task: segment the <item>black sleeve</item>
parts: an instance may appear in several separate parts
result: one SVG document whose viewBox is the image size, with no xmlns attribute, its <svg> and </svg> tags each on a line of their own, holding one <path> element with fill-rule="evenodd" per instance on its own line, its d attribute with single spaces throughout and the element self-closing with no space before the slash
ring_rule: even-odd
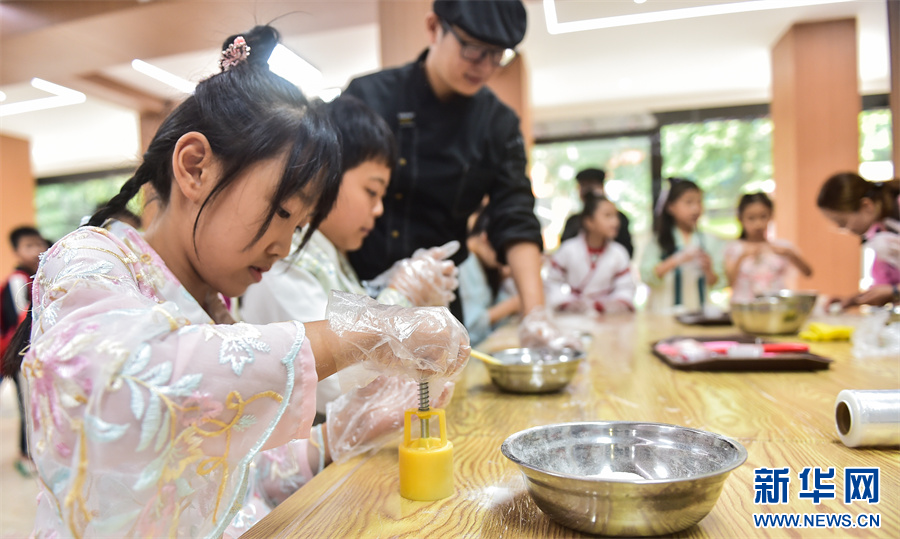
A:
<svg viewBox="0 0 900 539">
<path fill-rule="evenodd" d="M 535 243 L 542 251 L 543 247 L 540 224 L 534 212 L 535 200 L 530 179 L 526 173 L 527 158 L 517 116 L 509 108 L 503 108 L 501 113 L 497 115 L 491 140 L 495 162 L 494 167 L 496 174 L 489 193 L 489 203 L 486 211 L 489 217 L 488 236 L 498 255 L 498 260 L 502 263 L 506 263 L 506 250 L 510 245 L 523 241 Z"/>
</svg>

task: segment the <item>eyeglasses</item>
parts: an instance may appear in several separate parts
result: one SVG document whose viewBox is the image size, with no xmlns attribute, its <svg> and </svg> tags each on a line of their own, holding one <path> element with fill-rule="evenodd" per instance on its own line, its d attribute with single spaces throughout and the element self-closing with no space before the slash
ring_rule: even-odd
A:
<svg viewBox="0 0 900 539">
<path fill-rule="evenodd" d="M 461 45 L 460 54 L 462 58 L 473 63 L 479 63 L 488 57 L 492 65 L 502 67 L 507 65 L 516 57 L 517 53 L 514 49 L 508 48 L 504 49 L 479 45 L 465 39 L 445 21 L 440 22 L 445 31 L 451 33 Z"/>
</svg>

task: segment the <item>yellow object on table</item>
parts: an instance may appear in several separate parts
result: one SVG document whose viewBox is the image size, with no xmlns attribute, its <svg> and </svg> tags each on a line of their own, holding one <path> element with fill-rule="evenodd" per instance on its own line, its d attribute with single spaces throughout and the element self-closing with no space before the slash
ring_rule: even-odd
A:
<svg viewBox="0 0 900 539">
<path fill-rule="evenodd" d="M 410 409 L 405 412 L 404 429 L 404 440 L 399 449 L 400 494 L 405 498 L 417 501 L 432 501 L 446 498 L 453 494 L 453 444 L 447 438 L 445 414 L 443 409 L 433 409 L 424 412 L 416 409 Z M 440 438 L 433 438 L 424 429 L 430 419 L 436 415 L 439 421 Z M 418 439 L 411 439 L 411 417 L 414 415 L 418 416 L 423 430 Z"/>
<path fill-rule="evenodd" d="M 805 340 L 814 341 L 840 341 L 849 340 L 853 332 L 854 328 L 850 326 L 835 325 L 818 322 L 811 322 L 805 331 L 800 332 L 799 337 Z"/>
</svg>

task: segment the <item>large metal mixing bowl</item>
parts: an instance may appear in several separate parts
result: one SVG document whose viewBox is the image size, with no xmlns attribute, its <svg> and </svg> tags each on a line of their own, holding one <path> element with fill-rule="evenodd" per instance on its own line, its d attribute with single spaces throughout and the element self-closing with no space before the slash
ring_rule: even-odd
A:
<svg viewBox="0 0 900 539">
<path fill-rule="evenodd" d="M 486 364 L 492 381 L 503 390 L 519 393 L 545 393 L 559 390 L 567 385 L 573 377 L 583 356 L 582 354 L 572 351 L 552 352 L 544 350 L 523 348 L 516 348 L 503 350 L 493 353 L 493 357 L 502 364 Z"/>
<path fill-rule="evenodd" d="M 818 294 L 814 292 L 801 292 L 786 290 L 782 290 L 771 294 L 759 296 L 751 301 L 731 303 L 731 316 L 734 324 L 744 332 L 752 334 L 776 335 L 783 334 L 793 334 L 798 332 L 810 314 L 815 304 Z"/>
<path fill-rule="evenodd" d="M 723 436 L 699 430 L 667 424 L 611 421 L 557 424 L 530 428 L 512 435 L 502 443 L 502 454 L 520 466 L 529 492 L 539 508 L 555 521 L 565 526 L 589 533 L 616 536 L 647 536 L 673 533 L 688 528 L 703 519 L 716 503 L 727 475 L 746 460 L 747 452 L 741 444 Z M 644 479 L 621 479 L 622 473 L 639 475 Z"/>
</svg>

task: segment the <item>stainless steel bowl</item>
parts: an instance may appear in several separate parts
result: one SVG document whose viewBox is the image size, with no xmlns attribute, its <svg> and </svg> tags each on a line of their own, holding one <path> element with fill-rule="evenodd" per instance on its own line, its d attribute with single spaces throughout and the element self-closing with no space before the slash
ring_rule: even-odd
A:
<svg viewBox="0 0 900 539">
<path fill-rule="evenodd" d="M 519 393 L 542 393 L 560 390 L 571 381 L 584 355 L 573 351 L 552 352 L 538 349 L 515 348 L 503 350 L 493 353 L 493 357 L 500 361 L 501 365 L 486 363 L 492 381 L 503 390 Z"/>
<path fill-rule="evenodd" d="M 814 307 L 817 297 L 817 292 L 802 292 L 783 290 L 771 294 L 759 296 L 752 301 L 731 303 L 731 316 L 734 324 L 743 331 L 747 333 L 772 335 L 797 333 L 805 322 Z"/>
<path fill-rule="evenodd" d="M 741 444 L 723 436 L 699 430 L 667 424 L 610 421 L 557 424 L 530 428 L 512 435 L 503 442 L 501 452 L 520 467 L 530 494 L 540 509 L 559 524 L 588 533 L 617 536 L 647 536 L 673 533 L 688 528 L 703 519 L 716 503 L 727 475 L 746 460 L 747 452 Z M 645 479 L 621 479 L 609 476 L 612 472 L 636 474 Z"/>
</svg>

